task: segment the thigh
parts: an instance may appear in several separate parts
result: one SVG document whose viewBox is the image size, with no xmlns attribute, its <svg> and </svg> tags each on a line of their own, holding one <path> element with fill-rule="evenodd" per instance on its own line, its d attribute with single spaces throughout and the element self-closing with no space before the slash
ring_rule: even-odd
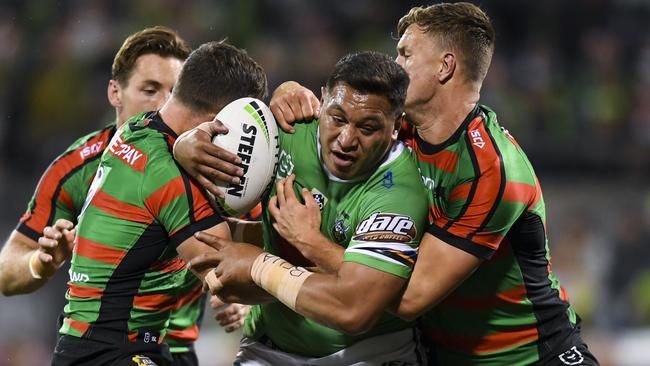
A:
<svg viewBox="0 0 650 366">
<path fill-rule="evenodd" d="M 71 336 L 63 335 L 59 337 L 56 345 L 52 361 L 52 366 L 80 366 L 91 365 L 95 366 L 110 365 L 119 355 L 114 347 L 103 343 Z"/>
<path fill-rule="evenodd" d="M 172 361 L 172 366 L 198 366 L 198 359 L 194 350 L 193 349 L 186 352 L 172 353 L 173 363 Z"/>
<path fill-rule="evenodd" d="M 598 366 L 599 362 L 589 350 L 586 344 L 580 340 L 580 341 L 572 345 L 565 351 L 558 354 L 543 364 L 547 366 Z"/>
</svg>

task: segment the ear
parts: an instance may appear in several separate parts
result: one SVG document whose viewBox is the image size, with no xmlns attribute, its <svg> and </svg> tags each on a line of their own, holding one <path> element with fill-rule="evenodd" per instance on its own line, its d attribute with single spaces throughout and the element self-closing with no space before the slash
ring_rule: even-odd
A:
<svg viewBox="0 0 650 366">
<path fill-rule="evenodd" d="M 451 52 L 445 52 L 442 56 L 439 70 L 438 75 L 438 81 L 443 84 L 450 80 L 453 76 L 455 72 L 457 61 L 455 54 Z"/>
<path fill-rule="evenodd" d="M 122 108 L 121 97 L 121 88 L 118 81 L 111 79 L 108 84 L 107 91 L 107 96 L 110 103 L 114 108 Z"/>
<path fill-rule="evenodd" d="M 405 113 L 403 113 L 395 119 L 394 128 L 391 137 L 392 140 L 395 141 L 399 138 L 398 137 L 402 125 L 406 123 Z"/>
</svg>

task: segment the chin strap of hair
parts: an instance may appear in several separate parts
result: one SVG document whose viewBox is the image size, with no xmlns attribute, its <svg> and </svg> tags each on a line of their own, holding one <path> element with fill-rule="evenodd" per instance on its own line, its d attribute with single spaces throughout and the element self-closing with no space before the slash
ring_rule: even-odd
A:
<svg viewBox="0 0 650 366">
<path fill-rule="evenodd" d="M 251 269 L 251 276 L 254 282 L 294 311 L 296 310 L 296 302 L 300 289 L 307 278 L 313 274 L 304 268 L 295 266 L 281 258 L 268 253 L 261 253 L 254 262 Z"/>
</svg>

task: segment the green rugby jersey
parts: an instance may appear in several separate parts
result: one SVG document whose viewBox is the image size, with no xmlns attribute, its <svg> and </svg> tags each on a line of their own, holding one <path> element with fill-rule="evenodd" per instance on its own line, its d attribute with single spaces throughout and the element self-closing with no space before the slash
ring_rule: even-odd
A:
<svg viewBox="0 0 650 366">
<path fill-rule="evenodd" d="M 68 302 L 64 310 L 65 318 L 59 333 L 80 337 L 94 338 L 111 342 L 141 339 L 147 342 L 162 342 L 172 309 L 187 314 L 186 304 L 201 297 L 194 282 L 185 282 L 187 271 L 183 262 L 176 253 L 176 247 L 196 231 L 209 228 L 220 222 L 221 218 L 213 211 L 203 193 L 183 172 L 172 159 L 171 148 L 176 135 L 155 112 L 135 116 L 123 126 L 113 138 L 103 154 L 96 176 L 91 186 L 79 219 L 78 234 L 71 262 L 69 288 L 66 294 Z"/>
<path fill-rule="evenodd" d="M 495 113 L 484 106 L 477 106 L 449 139 L 440 145 L 431 145 L 420 139 L 412 128 L 407 142 L 417 154 L 423 181 L 429 193 L 430 205 L 428 232 L 449 244 L 485 260 L 476 271 L 436 307 L 424 316 L 424 335 L 435 349 L 435 357 L 443 365 L 529 365 L 560 351 L 561 342 L 576 330 L 576 317 L 558 280 L 551 271 L 550 257 L 545 230 L 545 208 L 540 186 L 529 160 L 511 135 L 498 124 Z"/>
<path fill-rule="evenodd" d="M 295 134 L 280 133 L 280 159 L 276 179 L 284 178 L 293 173 L 296 177 L 294 189 L 299 198 L 302 187 L 309 189 L 321 208 L 322 221 L 321 232 L 328 238 L 346 248 L 344 260 L 361 264 L 407 279 L 413 267 L 418 245 L 426 219 L 426 196 L 413 157 L 402 143 L 396 144 L 385 161 L 371 176 L 352 181 L 344 181 L 329 174 L 321 163 L 318 136 L 319 123 L 315 122 L 308 124 L 297 124 Z M 321 325 L 296 313 L 279 302 L 253 306 L 245 324 L 244 335 L 256 339 L 265 335 L 283 351 L 304 356 L 321 357 L 338 351 L 363 339 L 408 328 L 410 324 L 386 313 L 378 321 L 372 330 L 361 335 L 348 335 Z M 265 208 L 264 217 L 265 250 L 282 257 L 296 265 L 313 266 L 296 249 L 281 238 L 272 228 L 270 213 Z M 274 186 L 270 196 L 275 194 Z"/>
</svg>

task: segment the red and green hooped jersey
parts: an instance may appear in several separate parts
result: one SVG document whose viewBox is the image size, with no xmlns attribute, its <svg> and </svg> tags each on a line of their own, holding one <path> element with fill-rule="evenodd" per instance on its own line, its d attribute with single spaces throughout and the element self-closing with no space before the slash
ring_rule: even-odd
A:
<svg viewBox="0 0 650 366">
<path fill-rule="evenodd" d="M 85 200 L 87 192 L 97 169 L 101 155 L 115 132 L 116 126 L 112 124 L 102 129 L 91 133 L 78 139 L 66 149 L 66 151 L 54 160 L 43 174 L 29 203 L 26 213 L 21 218 L 16 230 L 35 241 L 41 236 L 45 227 L 53 225 L 58 219 L 66 219 L 75 223 Z"/>
<path fill-rule="evenodd" d="M 321 233 L 329 239 L 345 248 L 344 261 L 357 263 L 407 279 L 414 265 L 417 248 L 426 220 L 427 205 L 426 194 L 421 183 L 414 157 L 402 143 L 396 143 L 385 160 L 370 176 L 352 180 L 342 180 L 330 174 L 321 163 L 318 133 L 319 122 L 306 124 L 295 124 L 295 134 L 280 133 L 280 155 L 276 179 L 284 178 L 292 174 L 296 175 L 294 189 L 298 198 L 302 187 L 309 189 L 321 208 Z M 371 330 L 361 335 L 350 335 L 328 328 L 298 314 L 279 302 L 253 306 L 244 326 L 244 335 L 256 339 L 266 336 L 283 351 L 310 357 L 322 357 L 348 347 L 361 340 L 409 328 L 413 325 L 387 313 L 381 316 Z M 271 215 L 266 209 L 263 214 L 265 243 L 265 250 L 284 258 L 295 265 L 312 266 L 296 249 L 279 236 L 272 227 Z M 276 195 L 274 185 L 269 195 Z"/>
<path fill-rule="evenodd" d="M 162 120 L 158 114 L 154 112 L 135 116 L 117 132 L 102 155 L 101 162 L 80 215 L 77 238 L 71 262 L 69 288 L 66 296 L 65 319 L 59 333 L 75 336 L 83 336 L 111 341 L 140 338 L 146 342 L 161 342 L 172 310 L 183 310 L 181 296 L 192 292 L 182 292 L 187 271 L 183 262 L 176 253 L 176 247 L 196 231 L 214 226 L 223 220 L 212 209 L 203 193 L 176 164 L 170 151 L 176 135 Z"/>
<path fill-rule="evenodd" d="M 576 317 L 558 280 L 551 271 L 550 257 L 545 230 L 545 208 L 540 186 L 529 160 L 512 136 L 498 124 L 495 113 L 486 107 L 478 105 L 449 139 L 440 145 L 433 145 L 423 142 L 411 128 L 408 142 L 417 155 L 423 181 L 429 192 L 430 206 L 428 232 L 449 244 L 485 260 L 478 269 L 442 302 L 423 317 L 425 339 L 429 339 L 441 364 L 458 365 L 529 365 L 547 355 L 575 330 Z"/>
</svg>

